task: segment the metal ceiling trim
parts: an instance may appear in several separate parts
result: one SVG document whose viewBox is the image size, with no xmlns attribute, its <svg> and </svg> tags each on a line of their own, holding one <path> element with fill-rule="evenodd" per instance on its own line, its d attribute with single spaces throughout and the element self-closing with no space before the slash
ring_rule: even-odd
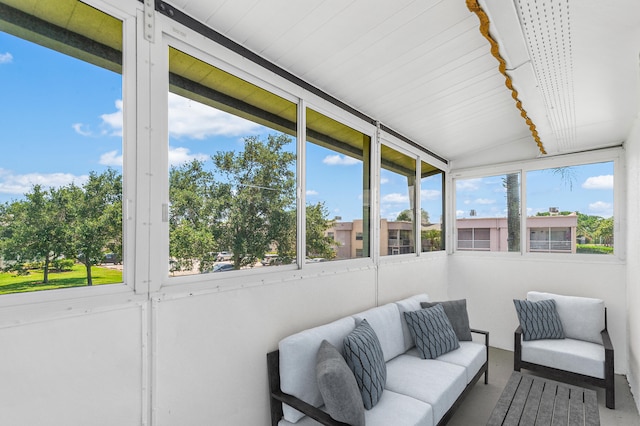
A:
<svg viewBox="0 0 640 426">
<path fill-rule="evenodd" d="M 522 105 L 521 101 L 518 97 L 518 93 L 513 86 L 512 78 L 506 73 L 506 62 L 500 54 L 498 44 L 489 33 L 490 21 L 486 13 L 478 3 L 478 0 L 466 0 L 467 7 L 472 12 L 476 14 L 480 22 L 479 30 L 482 36 L 488 40 L 491 46 L 491 54 L 498 60 L 499 64 L 498 68 L 500 72 L 505 78 L 505 85 L 512 93 L 512 97 L 515 101 L 516 107 L 520 110 L 520 114 L 528 126 L 541 154 L 546 155 L 547 153 L 540 138 L 535 125 Z"/>
</svg>

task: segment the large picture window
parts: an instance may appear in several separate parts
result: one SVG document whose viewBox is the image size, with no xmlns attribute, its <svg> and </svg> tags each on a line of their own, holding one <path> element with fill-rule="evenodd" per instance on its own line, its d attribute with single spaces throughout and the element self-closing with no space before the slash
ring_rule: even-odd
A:
<svg viewBox="0 0 640 426">
<path fill-rule="evenodd" d="M 12 2 L 12 6 L 0 2 L 0 77 L 2 84 L 0 111 L 2 122 L 0 169 L 0 294 L 118 283 L 123 282 L 122 160 L 123 156 L 122 21 L 77 0 L 39 1 L 37 7 L 28 7 L 32 2 Z M 60 14 L 58 10 L 73 11 Z"/>
<path fill-rule="evenodd" d="M 270 92 L 174 48 L 169 48 L 169 75 L 170 91 L 168 99 L 169 139 L 169 248 L 171 276 L 213 273 L 289 264 L 296 260 L 296 130 L 297 105 Z"/>
</svg>

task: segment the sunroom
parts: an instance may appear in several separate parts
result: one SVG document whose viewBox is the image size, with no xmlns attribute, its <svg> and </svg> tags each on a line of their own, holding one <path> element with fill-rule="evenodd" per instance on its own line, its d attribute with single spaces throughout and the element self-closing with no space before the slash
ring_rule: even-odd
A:
<svg viewBox="0 0 640 426">
<path fill-rule="evenodd" d="M 615 378 L 629 388 L 636 419 L 640 393 L 640 289 L 636 288 L 640 265 L 640 3 L 633 0 L 385 1 L 316 2 L 172 0 L 0 0 L 0 60 L 2 129 L 0 167 L 0 425 L 270 425 L 266 354 L 292 333 L 421 292 L 433 300 L 465 299 L 473 326 L 491 332 L 491 346 L 509 357 L 518 320 L 512 301 L 537 291 L 604 299 L 615 352 Z"/>
</svg>

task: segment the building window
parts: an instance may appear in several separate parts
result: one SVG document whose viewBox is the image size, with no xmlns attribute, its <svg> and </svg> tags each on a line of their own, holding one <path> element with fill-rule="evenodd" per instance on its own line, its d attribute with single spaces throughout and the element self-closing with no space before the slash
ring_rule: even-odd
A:
<svg viewBox="0 0 640 426">
<path fill-rule="evenodd" d="M 309 263 L 318 260 L 338 260 L 370 257 L 371 215 L 370 199 L 371 183 L 370 175 L 371 165 L 371 137 L 312 109 L 307 108 L 306 113 L 306 190 L 306 258 Z M 329 233 L 333 233 L 336 238 L 328 238 Z"/>
<path fill-rule="evenodd" d="M 470 179 L 457 179 L 456 184 L 456 228 L 458 235 L 458 250 L 471 249 L 468 242 L 479 238 L 473 234 L 469 234 L 468 230 L 480 228 L 488 231 L 483 231 L 483 250 L 517 252 L 521 252 L 520 208 L 520 173 L 512 173 L 508 174 Z"/>
<path fill-rule="evenodd" d="M 491 250 L 491 232 L 490 228 L 458 228 L 458 235 L 457 246 L 458 250 L 487 251 Z"/>
<path fill-rule="evenodd" d="M 0 72 L 2 76 L 2 95 L 0 99 L 0 114 L 3 118 L 0 176 L 0 294 L 116 283 L 122 283 L 124 261 L 122 207 L 123 182 L 122 167 L 123 137 L 122 44 L 123 22 L 77 0 L 39 1 L 36 8 L 31 2 L 13 2 L 13 7 L 0 3 Z M 60 10 L 73 10 L 73 14 L 59 13 Z"/>
<path fill-rule="evenodd" d="M 530 230 L 530 244 L 526 247 L 530 251 L 548 251 L 558 253 L 613 254 L 614 248 L 614 162 L 606 162 L 536 170 L 527 172 L 527 226 Z M 542 246 L 540 239 L 548 242 L 546 250 Z"/>
<path fill-rule="evenodd" d="M 169 92 L 168 101 L 169 142 L 169 248 L 171 276 L 250 269 L 267 265 L 290 265 L 296 258 L 296 153 L 297 105 L 268 91 L 174 48 L 169 47 Z"/>
</svg>

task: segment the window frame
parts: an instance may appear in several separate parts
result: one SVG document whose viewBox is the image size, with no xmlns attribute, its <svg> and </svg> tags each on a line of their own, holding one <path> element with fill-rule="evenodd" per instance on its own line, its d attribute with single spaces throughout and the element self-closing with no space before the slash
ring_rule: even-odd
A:
<svg viewBox="0 0 640 426">
<path fill-rule="evenodd" d="M 558 260 L 584 262 L 620 262 L 625 260 L 626 252 L 626 239 L 623 227 L 626 222 L 626 215 L 624 201 L 624 195 L 626 191 L 624 173 L 624 151 L 621 146 L 579 153 L 561 155 L 550 157 L 542 157 L 532 160 L 525 160 L 513 163 L 452 170 L 448 177 L 448 186 L 453 189 L 449 203 L 449 216 L 452 222 L 447 226 L 448 234 L 448 253 L 463 256 L 520 256 L 533 259 L 538 258 L 547 260 L 551 257 Z M 543 170 L 554 168 L 585 165 L 605 162 L 613 162 L 614 176 L 613 200 L 614 208 L 614 252 L 611 256 L 576 253 L 553 253 L 531 252 L 527 251 L 527 199 L 526 194 L 527 186 L 527 172 Z M 521 184 L 520 191 L 521 240 L 519 252 L 483 252 L 459 251 L 455 244 L 458 237 L 455 208 L 456 204 L 456 192 L 455 187 L 457 180 L 479 178 L 504 175 L 510 173 L 520 173 Z"/>
</svg>

